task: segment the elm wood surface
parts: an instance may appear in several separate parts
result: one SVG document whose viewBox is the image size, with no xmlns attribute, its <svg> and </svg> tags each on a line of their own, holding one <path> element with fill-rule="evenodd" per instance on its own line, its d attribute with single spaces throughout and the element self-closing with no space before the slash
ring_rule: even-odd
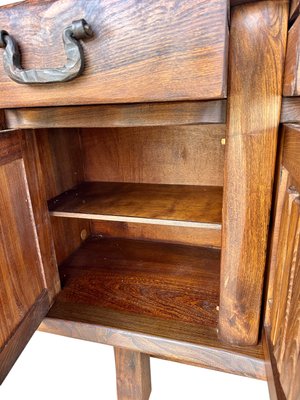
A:
<svg viewBox="0 0 300 400">
<path fill-rule="evenodd" d="M 183 0 L 179 2 L 172 0 L 131 0 L 125 3 L 121 0 L 104 0 L 100 2 L 96 0 L 58 0 L 42 2 L 30 1 L 0 8 L 0 26 L 14 37 L 20 45 L 22 53 L 22 63 L 25 68 L 39 68 L 63 65 L 65 57 L 63 47 L 59 40 L 64 27 L 74 20 L 85 18 L 94 32 L 94 38 L 82 43 L 85 55 L 85 69 L 82 75 L 73 81 L 60 84 L 37 85 L 33 86 L 16 84 L 7 77 L 1 64 L 0 69 L 0 86 L 5 95 L 1 97 L 0 108 L 39 106 L 157 101 L 214 99 L 226 97 L 227 44 L 228 28 L 227 20 L 228 4 L 227 0 Z"/>
<path fill-rule="evenodd" d="M 300 123 L 300 98 L 298 97 L 285 97 L 282 99 L 282 103 L 281 116 L 280 122 L 284 124 L 299 123 Z"/>
<path fill-rule="evenodd" d="M 270 339 L 270 335 L 269 328 L 265 327 L 263 330 L 263 345 L 265 357 L 266 371 L 269 390 L 270 396 L 270 400 L 286 400 L 286 397 L 281 386 L 279 373 L 277 367 L 276 360 L 274 356 L 274 352 L 272 343 Z"/>
<path fill-rule="evenodd" d="M 299 41 L 300 33 L 300 20 L 298 17 L 290 29 L 288 35 L 287 49 L 285 63 L 285 68 L 283 90 L 283 96 L 299 96 L 300 92 L 300 83 L 299 79 L 300 75 L 299 63 L 300 51 L 300 39 Z"/>
<path fill-rule="evenodd" d="M 83 162 L 81 154 L 81 147 L 79 133 L 77 129 L 56 129 L 54 130 L 45 129 L 35 131 L 35 135 L 44 179 L 44 185 L 40 187 L 40 191 L 44 190 L 46 199 L 50 199 L 80 183 L 84 178 Z M 57 262 L 60 263 L 70 255 L 81 243 L 81 231 L 90 232 L 89 222 L 84 220 L 76 219 L 71 220 L 51 218 L 52 234 L 55 246 Z"/>
<path fill-rule="evenodd" d="M 101 239 L 94 237 L 86 241 L 65 263 L 60 266 L 60 272 L 63 290 L 58 297 L 58 302 L 65 301 L 88 305 L 153 317 L 186 322 L 204 324 L 211 327 L 216 327 L 219 284 L 219 250 L 180 245 L 121 239 Z"/>
<path fill-rule="evenodd" d="M 151 392 L 151 384 L 150 361 L 149 355 L 137 352 L 131 351 L 121 348 L 115 347 L 114 349 L 116 370 L 117 390 L 118 400 L 148 400 Z"/>
<path fill-rule="evenodd" d="M 0 384 L 2 383 L 9 372 L 32 336 L 37 329 L 49 309 L 49 298 L 46 290 L 43 290 L 40 295 L 22 320 L 15 331 L 12 334 L 1 350 L 0 355 Z"/>
<path fill-rule="evenodd" d="M 159 126 L 183 125 L 200 124 L 224 124 L 226 121 L 226 100 L 211 100 L 209 101 L 200 101 L 153 103 L 120 104 L 80 106 L 50 107 L 44 107 L 12 109 L 3 110 L 2 118 L 6 117 L 6 123 L 8 128 L 67 128 L 71 127 L 86 128 L 109 127 Z"/>
<path fill-rule="evenodd" d="M 296 19 L 298 17 L 300 9 L 300 1 L 298 0 L 291 0 L 290 3 L 290 14 L 289 16 L 292 21 Z"/>
<path fill-rule="evenodd" d="M 284 391 L 288 400 L 298 399 L 300 395 L 299 378 L 300 332 L 299 326 L 300 316 L 300 244 L 299 240 L 300 234 L 300 200 L 299 193 L 287 191 L 284 207 L 282 214 L 280 231 L 281 239 L 279 242 L 278 257 L 278 261 L 275 278 L 273 296 L 271 320 L 270 325 L 271 333 L 270 333 L 274 351 L 274 355 L 280 376 L 280 381 Z"/>
<path fill-rule="evenodd" d="M 276 153 L 277 133 L 280 116 L 283 64 L 287 31 L 288 3 L 284 1 L 277 2 L 262 1 L 233 7 L 231 18 L 229 65 L 228 119 L 227 124 L 222 231 L 222 248 L 220 300 L 219 332 L 222 339 L 231 343 L 247 345 L 257 344 L 260 319 L 262 290 L 266 257 L 267 241 Z"/>
<path fill-rule="evenodd" d="M 220 254 L 218 250 L 141 241 L 94 238 L 85 242 L 61 267 L 62 284 L 63 288 L 40 329 L 50 332 L 108 344 L 146 353 L 168 359 L 258 378 L 265 379 L 265 373 L 261 346 L 249 347 L 228 346 L 217 339 L 217 312 L 219 284 L 219 262 Z"/>
<path fill-rule="evenodd" d="M 202 229 L 191 227 L 146 224 L 110 221 L 103 221 L 91 220 L 91 231 L 93 234 L 100 235 L 104 237 L 109 237 L 135 239 L 137 239 L 170 242 L 178 244 L 194 245 L 197 246 L 221 248 L 221 229 L 212 229 L 208 228 Z"/>
<path fill-rule="evenodd" d="M 0 131 L 4 130 L 5 128 L 6 130 L 6 123 L 5 110 L 0 110 Z"/>
<path fill-rule="evenodd" d="M 35 225 L 39 242 L 40 253 L 43 265 L 43 271 L 46 282 L 50 304 L 52 303 L 55 296 L 60 289 L 60 281 L 57 266 L 57 262 L 53 237 L 53 231 L 47 205 L 47 198 L 44 177 L 41 165 L 40 155 L 39 155 L 35 133 L 32 130 L 23 132 L 22 149 L 25 169 L 28 177 L 28 187 L 29 189 Z"/>
<path fill-rule="evenodd" d="M 36 172 L 35 168 L 39 168 L 38 160 L 32 157 L 30 139 L 22 131 L 2 131 L 0 137 L 0 231 L 0 290 L 1 294 L 0 311 L 0 382 L 4 379 L 7 374 L 29 339 L 49 309 L 49 302 L 58 288 L 54 286 L 58 281 L 52 274 L 55 269 L 55 261 L 50 258 L 54 254 L 51 250 L 51 240 L 47 243 L 41 240 L 41 235 L 45 235 L 45 240 L 50 239 L 47 235 L 49 217 L 47 211 L 43 227 L 36 227 L 43 211 L 40 207 L 42 196 L 32 201 L 31 196 L 36 193 L 36 185 L 39 177 L 35 176 Z M 46 245 L 50 248 L 44 252 Z M 31 167 L 27 169 L 30 161 Z M 49 288 L 49 292 L 45 288 Z"/>
<path fill-rule="evenodd" d="M 293 178 L 297 183 L 297 185 L 300 189 L 300 125 L 284 125 L 284 135 L 283 156 L 282 163 L 284 167 L 288 170 Z"/>
<path fill-rule="evenodd" d="M 140 184 L 132 183 L 94 182 L 84 182 L 70 190 L 48 201 L 50 215 L 60 217 L 79 218 L 155 224 L 160 224 L 180 226 L 216 229 L 221 230 L 222 204 L 222 187 L 205 186 L 167 185 Z"/>
<path fill-rule="evenodd" d="M 224 145 L 220 142 L 225 135 L 225 125 L 211 125 L 155 127 L 96 129 L 81 129 L 81 135 L 85 180 L 92 181 L 131 182 L 139 183 L 170 184 L 223 186 L 224 169 Z"/>
</svg>

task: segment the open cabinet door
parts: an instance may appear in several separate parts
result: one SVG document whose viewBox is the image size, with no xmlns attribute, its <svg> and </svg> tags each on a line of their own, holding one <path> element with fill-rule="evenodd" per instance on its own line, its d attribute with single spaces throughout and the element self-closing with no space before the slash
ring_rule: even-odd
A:
<svg viewBox="0 0 300 400">
<path fill-rule="evenodd" d="M 300 240 L 300 125 L 285 125 L 282 130 L 282 151 L 279 168 L 279 182 L 277 194 L 270 258 L 270 270 L 266 312 L 264 346 L 267 359 L 266 364 L 271 400 L 277 399 L 300 400 Z"/>
<path fill-rule="evenodd" d="M 34 132 L 27 132 L 7 130 L 0 132 L 0 383 L 2 382 L 34 332 L 42 321 L 48 310 L 54 295 L 59 289 L 55 257 L 51 236 L 50 223 L 47 216 L 46 203 L 42 197 L 43 193 L 41 182 L 42 177 L 35 149 L 35 139 Z"/>
</svg>

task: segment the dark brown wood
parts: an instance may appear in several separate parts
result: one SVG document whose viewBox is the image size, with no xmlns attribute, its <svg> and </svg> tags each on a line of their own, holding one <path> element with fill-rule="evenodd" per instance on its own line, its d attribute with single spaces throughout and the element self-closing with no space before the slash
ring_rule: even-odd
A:
<svg viewBox="0 0 300 400">
<path fill-rule="evenodd" d="M 128 182 L 162 184 L 175 184 L 211 186 L 222 186 L 224 171 L 224 145 L 220 142 L 225 136 L 225 125 L 199 125 L 197 126 L 145 127 L 136 128 L 90 129 L 83 129 L 81 135 L 83 155 L 83 161 L 85 168 L 85 180 L 93 181 Z"/>
<path fill-rule="evenodd" d="M 300 167 L 299 169 L 300 163 L 300 125 L 284 125 L 284 136 L 283 155 L 282 164 L 289 172 L 293 178 L 297 183 L 300 189 Z"/>
<path fill-rule="evenodd" d="M 203 324 L 207 326 L 216 327 L 219 284 L 219 260 L 220 254 L 219 250 L 171 244 L 138 241 L 122 239 L 100 239 L 96 237 L 86 241 L 60 268 L 63 289 L 58 298 L 58 302 L 64 301 L 87 304 L 93 306 L 107 308 L 147 316 Z"/>
<path fill-rule="evenodd" d="M 283 88 L 283 96 L 299 96 L 300 92 L 300 82 L 299 78 L 300 72 L 299 66 L 300 48 L 300 20 L 298 17 L 290 29 L 288 35 L 287 49 L 285 63 L 284 83 Z"/>
<path fill-rule="evenodd" d="M 50 215 L 59 217 L 117 221 L 126 222 L 136 222 L 163 225 L 168 225 L 216 229 L 221 230 L 222 204 L 222 187 L 204 186 L 138 184 L 134 183 L 90 182 L 84 182 L 68 191 L 67 191 L 52 199 L 48 203 Z"/>
<path fill-rule="evenodd" d="M 48 210 L 45 183 L 43 174 L 36 140 L 36 136 L 34 131 L 24 131 L 22 143 L 22 152 L 24 161 L 24 165 L 26 172 L 28 185 L 34 218 L 34 222 L 37 233 L 39 243 L 40 255 L 42 260 L 44 277 L 45 278 L 50 304 L 54 298 L 60 290 L 60 283 L 57 265 L 54 243 L 52 234 L 51 223 Z"/>
<path fill-rule="evenodd" d="M 159 225 L 121 222 L 107 221 L 101 221 L 91 220 L 91 230 L 93 234 L 101 235 L 103 237 L 109 237 L 135 239 L 150 240 L 170 242 L 180 244 L 221 248 L 221 229 L 213 229 L 207 228 L 203 229 L 179 226 Z"/>
<path fill-rule="evenodd" d="M 114 127 L 164 126 L 179 125 L 204 124 L 224 124 L 226 121 L 226 100 L 212 100 L 210 101 L 200 101 L 178 102 L 127 104 L 119 104 L 65 107 L 54 107 L 9 109 L 5 110 L 6 123 L 8 128 L 64 128 L 76 127 L 81 128 Z"/>
<path fill-rule="evenodd" d="M 49 309 L 49 298 L 46 290 L 43 290 L 40 295 L 22 320 L 15 331 L 14 331 L 5 344 L 1 349 L 0 356 L 0 384 L 2 383 L 23 350 L 34 333 L 38 328 L 41 322 Z"/>
<path fill-rule="evenodd" d="M 151 392 L 151 383 L 150 360 L 149 355 L 116 347 L 114 348 L 116 371 L 116 376 L 118 400 L 148 400 Z"/>
<path fill-rule="evenodd" d="M 300 9 L 300 1 L 298 0 L 290 0 L 290 14 L 289 16 L 291 21 L 295 20 L 298 17 Z"/>
<path fill-rule="evenodd" d="M 298 97 L 286 97 L 282 99 L 281 119 L 280 122 L 283 123 L 288 124 L 293 123 L 300 124 L 300 98 Z"/>
<path fill-rule="evenodd" d="M 229 71 L 228 124 L 226 140 L 226 150 L 223 213 L 221 280 L 220 293 L 220 314 L 219 323 L 220 337 L 224 340 L 235 344 L 252 345 L 257 344 L 260 319 L 263 278 L 266 259 L 267 240 L 276 152 L 277 132 L 280 116 L 283 64 L 287 31 L 288 3 L 283 1 L 275 2 L 261 1 L 232 8 L 229 59 Z M 253 14 L 256 22 L 251 24 Z"/>
<path fill-rule="evenodd" d="M 40 161 L 44 179 L 44 187 L 40 189 L 45 191 L 46 199 L 49 199 L 69 189 L 83 181 L 84 177 L 83 162 L 81 152 L 81 147 L 79 133 L 77 129 L 63 129 L 49 130 L 45 129 L 36 131 L 36 138 Z M 62 219 L 52 218 L 52 233 L 55 246 L 57 262 L 60 263 L 82 244 L 81 232 L 85 231 L 88 236 L 90 229 L 88 221 L 75 219 Z"/>
<path fill-rule="evenodd" d="M 5 128 L 6 130 L 6 119 L 4 110 L 0 110 L 0 131 L 4 130 Z"/>
<path fill-rule="evenodd" d="M 94 38 L 84 42 L 85 68 L 83 74 L 74 81 L 47 85 L 19 85 L 9 79 L 0 64 L 0 85 L 3 92 L 10 96 L 1 96 L 0 108 L 37 106 L 136 102 L 155 101 L 216 99 L 226 97 L 227 43 L 227 0 L 201 0 L 193 1 L 183 0 L 175 4 L 173 0 L 139 1 L 135 0 L 125 3 L 121 0 L 116 1 L 80 0 L 60 0 L 42 2 L 30 1 L 5 7 L 0 9 L 0 27 L 13 35 L 22 48 L 22 62 L 24 67 L 42 68 L 63 65 L 66 58 L 61 41 L 62 30 L 72 21 L 83 16 L 94 30 Z"/>
<path fill-rule="evenodd" d="M 274 351 L 272 343 L 270 337 L 269 328 L 265 327 L 263 330 L 263 345 L 265 357 L 266 369 L 267 378 L 270 396 L 270 400 L 286 400 L 286 398 L 281 385 L 279 373 L 277 367 L 276 360 L 274 356 Z"/>
<path fill-rule="evenodd" d="M 2 382 L 49 308 L 49 301 L 53 294 L 53 283 L 45 272 L 45 268 L 49 268 L 52 260 L 47 260 L 44 266 L 44 255 L 36 225 L 36 218 L 40 212 L 38 199 L 32 202 L 31 196 L 37 176 L 29 176 L 26 167 L 28 161 L 29 149 L 26 145 L 24 135 L 17 131 L 7 131 L 1 133 L 0 138 L 0 225 L 0 291 L 1 295 L 0 310 L 0 382 Z M 30 172 L 34 173 L 34 164 Z M 49 285 L 49 297 L 46 289 Z M 45 221 L 45 232 L 47 222 Z"/>
<path fill-rule="evenodd" d="M 93 239 L 86 242 L 61 268 L 63 288 L 41 328 L 50 332 L 104 343 L 169 359 L 229 372 L 264 379 L 265 375 L 261 346 L 249 347 L 228 346 L 217 339 L 217 314 L 219 279 L 219 251 L 202 248 L 129 240 Z"/>
</svg>

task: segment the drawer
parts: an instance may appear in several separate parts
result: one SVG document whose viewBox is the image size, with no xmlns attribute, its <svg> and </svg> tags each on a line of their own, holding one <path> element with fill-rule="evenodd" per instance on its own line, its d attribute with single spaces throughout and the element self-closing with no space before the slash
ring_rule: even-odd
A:
<svg viewBox="0 0 300 400">
<path fill-rule="evenodd" d="M 84 69 L 82 74 L 73 80 L 60 83 L 22 84 L 14 82 L 7 74 L 1 62 L 0 69 L 0 108 L 7 108 L 37 106 L 165 101 L 214 99 L 226 97 L 227 47 L 228 25 L 228 0 L 75 0 L 40 1 L 34 0 L 0 8 L 0 26 L 14 38 L 20 47 L 22 68 L 29 69 L 40 69 L 64 66 L 66 56 L 62 40 L 62 31 L 75 20 L 85 19 L 93 31 L 93 38 L 81 41 L 84 54 Z M 0 48 L 0 57 L 5 51 Z"/>
</svg>

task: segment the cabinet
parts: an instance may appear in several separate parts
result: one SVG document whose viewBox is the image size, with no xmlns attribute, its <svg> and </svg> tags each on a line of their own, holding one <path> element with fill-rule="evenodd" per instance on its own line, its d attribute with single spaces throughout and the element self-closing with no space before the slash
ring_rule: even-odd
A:
<svg viewBox="0 0 300 400">
<path fill-rule="evenodd" d="M 261 379 L 268 379 L 272 398 L 299 399 L 297 373 L 299 369 L 299 278 L 297 270 L 299 262 L 299 138 L 299 105 L 296 98 L 282 99 L 282 89 L 288 69 L 285 59 L 288 29 L 289 5 L 287 1 L 231 2 L 224 1 L 111 1 L 95 2 L 59 0 L 46 2 L 28 1 L 0 9 L 1 35 L 5 56 L 9 60 L 9 37 L 17 41 L 24 57 L 22 66 L 7 62 L 0 70 L 2 132 L 0 136 L 1 228 L 0 292 L 3 299 L 0 310 L 1 327 L 0 376 L 3 380 L 35 329 L 111 345 L 115 347 L 118 399 L 148 399 L 151 390 L 149 356 L 153 356 Z M 57 37 L 72 20 L 85 18 L 95 35 L 81 42 L 80 58 L 84 55 L 85 68 L 79 77 L 66 82 L 32 84 L 26 80 L 47 75 L 56 80 L 53 66 L 62 64 L 63 49 L 56 51 Z M 77 58 L 76 42 L 66 49 L 69 59 Z M 24 84 L 14 82 L 14 73 L 26 77 Z M 68 65 L 57 69 L 59 76 L 69 71 Z"/>
</svg>

